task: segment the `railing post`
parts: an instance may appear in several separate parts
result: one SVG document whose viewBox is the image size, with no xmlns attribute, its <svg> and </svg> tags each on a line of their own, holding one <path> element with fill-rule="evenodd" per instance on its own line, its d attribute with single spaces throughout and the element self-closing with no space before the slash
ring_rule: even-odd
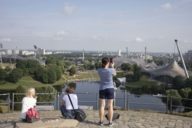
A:
<svg viewBox="0 0 192 128">
<path fill-rule="evenodd" d="M 96 108 L 98 111 L 99 107 L 99 96 L 97 92 L 96 94 Z"/>
<path fill-rule="evenodd" d="M 57 96 L 57 108 L 59 111 L 60 107 L 60 93 L 58 91 Z"/>
<path fill-rule="evenodd" d="M 13 92 L 12 97 L 12 111 L 14 111 L 14 96 L 15 94 Z"/>
<path fill-rule="evenodd" d="M 169 103 L 169 99 L 167 95 L 166 98 L 166 112 L 168 115 L 169 111 L 169 107 L 168 109 Z"/>
<path fill-rule="evenodd" d="M 10 93 L 8 93 L 8 108 L 10 113 L 11 110 L 10 105 L 11 107 L 10 97 Z"/>
<path fill-rule="evenodd" d="M 172 101 L 172 97 L 170 95 L 170 109 L 171 115 L 173 111 L 172 110 L 172 105 L 173 107 Z"/>
<path fill-rule="evenodd" d="M 124 109 L 125 111 L 127 107 L 127 103 L 126 100 L 127 102 L 126 97 L 126 90 L 124 90 Z"/>
<path fill-rule="evenodd" d="M 127 98 L 126 103 L 127 101 L 126 105 L 127 103 L 127 110 L 129 110 L 129 102 L 128 97 L 129 99 L 129 94 L 127 92 Z"/>
</svg>

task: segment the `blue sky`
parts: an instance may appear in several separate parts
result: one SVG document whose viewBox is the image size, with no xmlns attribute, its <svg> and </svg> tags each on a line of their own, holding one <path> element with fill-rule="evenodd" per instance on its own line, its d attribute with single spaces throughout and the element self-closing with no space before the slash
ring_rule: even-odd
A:
<svg viewBox="0 0 192 128">
<path fill-rule="evenodd" d="M 147 46 L 148 50 L 152 52 L 174 52 L 174 39 L 177 38 L 181 46 L 182 51 L 185 52 L 192 48 L 192 0 L 0 0 L 0 42 L 3 43 L 5 48 L 17 48 L 22 49 L 24 48 L 31 49 L 35 43 L 39 47 L 49 49 L 78 50 L 84 49 L 87 50 L 112 50 L 114 51 L 120 49 L 125 50 L 125 47 L 128 47 L 130 51 L 144 51 L 144 47 Z"/>
</svg>

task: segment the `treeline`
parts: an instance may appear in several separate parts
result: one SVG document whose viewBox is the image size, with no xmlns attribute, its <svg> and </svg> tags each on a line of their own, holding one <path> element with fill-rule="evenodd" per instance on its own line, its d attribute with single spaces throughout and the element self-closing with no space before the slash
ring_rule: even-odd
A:
<svg viewBox="0 0 192 128">
<path fill-rule="evenodd" d="M 45 62 L 46 62 L 45 65 L 41 65 L 37 60 L 21 60 L 17 61 L 16 66 L 16 68 L 12 69 L 8 68 L 4 69 L 0 69 L 0 81 L 3 82 L 11 82 L 15 83 L 19 81 L 23 76 L 30 76 L 34 79 L 41 82 L 46 84 L 47 83 L 54 83 L 61 78 L 62 74 L 65 72 L 65 68 L 64 63 L 61 62 L 53 59 L 48 58 Z M 74 68 L 72 72 L 73 73 L 69 73 L 71 74 L 75 73 Z"/>
</svg>

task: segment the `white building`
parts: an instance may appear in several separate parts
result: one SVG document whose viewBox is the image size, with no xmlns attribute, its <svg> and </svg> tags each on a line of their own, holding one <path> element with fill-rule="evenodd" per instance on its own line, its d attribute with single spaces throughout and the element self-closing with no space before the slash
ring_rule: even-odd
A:
<svg viewBox="0 0 192 128">
<path fill-rule="evenodd" d="M 26 50 L 20 50 L 20 55 L 29 56 L 31 55 L 35 55 L 35 52 L 34 51 Z"/>
<path fill-rule="evenodd" d="M 121 54 L 121 49 L 119 49 L 118 51 L 118 55 L 120 58 Z"/>
<path fill-rule="evenodd" d="M 15 49 L 13 49 L 12 52 L 13 55 L 19 55 L 20 51 L 21 50 Z"/>
</svg>

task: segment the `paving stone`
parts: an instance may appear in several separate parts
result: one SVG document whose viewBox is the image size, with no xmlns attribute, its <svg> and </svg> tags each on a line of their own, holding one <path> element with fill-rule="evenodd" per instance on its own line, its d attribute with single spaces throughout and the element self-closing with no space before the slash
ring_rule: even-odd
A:
<svg viewBox="0 0 192 128">
<path fill-rule="evenodd" d="M 192 118 L 179 116 L 171 115 L 160 113 L 151 112 L 135 111 L 115 111 L 120 114 L 120 119 L 116 121 L 114 121 L 115 126 L 114 124 L 113 128 L 192 128 Z M 47 128 L 51 128 L 59 125 L 65 122 L 65 126 L 67 124 L 74 124 L 66 121 L 68 120 L 63 120 L 61 119 L 61 115 L 59 111 L 48 111 L 46 112 L 40 112 L 41 117 L 43 120 L 42 124 L 43 123 L 47 122 L 44 120 L 48 120 L 48 126 L 45 127 Z M 98 111 L 90 110 L 86 110 L 87 116 L 86 121 L 84 122 L 78 123 L 77 128 L 98 128 L 100 127 L 96 124 L 99 120 Z M 0 122 L 5 121 L 17 121 L 19 116 L 19 115 L 18 111 L 14 113 L 0 114 Z M 33 128 L 42 128 L 36 126 L 41 124 L 40 122 L 34 126 L 31 124 Z M 109 122 L 105 119 L 104 123 L 106 124 Z M 106 125 L 101 128 L 109 128 Z M 74 126 L 69 126 L 69 125 L 65 127 L 76 127 Z M 52 124 L 50 120 L 54 120 L 52 122 Z M 58 120 L 62 120 L 61 122 Z"/>
</svg>

